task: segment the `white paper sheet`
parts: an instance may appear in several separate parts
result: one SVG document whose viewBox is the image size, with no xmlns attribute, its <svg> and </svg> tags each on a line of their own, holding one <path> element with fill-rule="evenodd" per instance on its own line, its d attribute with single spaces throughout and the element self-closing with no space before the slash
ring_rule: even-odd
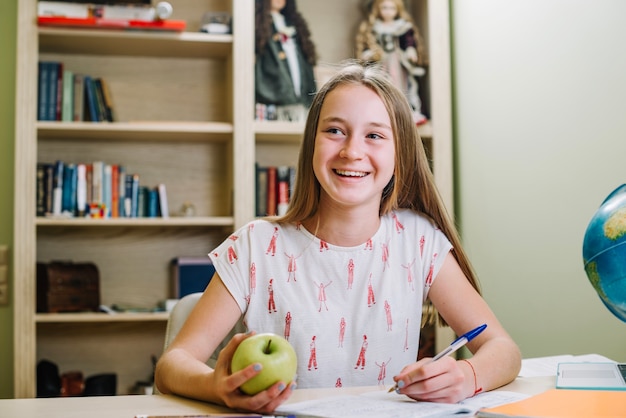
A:
<svg viewBox="0 0 626 418">
<path fill-rule="evenodd" d="M 526 398 L 528 395 L 513 392 L 501 391 L 495 391 L 483 393 L 456 404 L 450 404 L 423 402 L 417 402 L 403 395 L 399 395 L 394 392 L 376 391 L 364 393 L 360 395 L 346 395 L 282 405 L 277 409 L 277 413 L 294 414 L 300 418 L 311 417 L 340 418 L 416 418 L 453 417 L 465 417 L 472 416 L 482 407 L 490 407 L 512 402 Z"/>
<path fill-rule="evenodd" d="M 522 366 L 519 375 L 521 377 L 552 376 L 556 376 L 557 372 L 558 363 L 563 362 L 612 362 L 613 360 L 598 354 L 587 354 L 583 355 L 563 355 L 543 357 L 524 359 L 522 361 Z"/>
</svg>

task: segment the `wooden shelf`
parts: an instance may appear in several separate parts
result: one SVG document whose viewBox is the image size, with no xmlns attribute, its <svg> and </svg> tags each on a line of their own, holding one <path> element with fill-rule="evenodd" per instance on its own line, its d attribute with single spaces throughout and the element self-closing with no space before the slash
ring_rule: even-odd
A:
<svg viewBox="0 0 626 418">
<path fill-rule="evenodd" d="M 172 227 L 233 227 L 234 221 L 232 217 L 181 217 L 159 218 L 108 218 L 104 219 L 84 218 L 46 218 L 38 217 L 35 224 L 40 227 L 54 226 L 73 227 Z"/>
<path fill-rule="evenodd" d="M 145 312 L 109 314 L 105 313 L 94 313 L 39 313 L 35 315 L 35 320 L 38 324 L 45 323 L 83 323 L 126 322 L 165 322 L 169 317 L 169 312 Z"/>
<path fill-rule="evenodd" d="M 231 54 L 233 39 L 232 35 L 220 35 L 188 32 L 176 33 L 103 29 L 86 29 L 48 28 L 41 27 L 38 29 L 39 37 L 40 53 L 47 53 L 51 52 L 66 54 L 147 56 L 162 57 L 209 58 L 225 58 Z"/>
<path fill-rule="evenodd" d="M 38 134 L 40 139 L 75 139 L 79 140 L 102 139 L 124 141 L 132 140 L 171 141 L 189 140 L 194 141 L 211 141 L 226 142 L 231 138 L 233 131 L 233 125 L 229 123 L 211 122 L 190 122 L 172 121 L 160 122 L 156 121 L 136 122 L 53 122 L 46 122 L 38 121 L 37 126 Z"/>
</svg>

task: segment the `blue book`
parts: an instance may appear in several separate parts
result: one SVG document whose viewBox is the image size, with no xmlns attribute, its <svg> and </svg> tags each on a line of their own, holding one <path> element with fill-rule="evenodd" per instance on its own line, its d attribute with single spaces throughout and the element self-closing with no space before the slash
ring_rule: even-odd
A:
<svg viewBox="0 0 626 418">
<path fill-rule="evenodd" d="M 49 65 L 48 92 L 47 111 L 47 115 L 45 120 L 52 121 L 57 121 L 57 109 L 59 89 L 59 80 L 61 68 L 61 64 L 57 62 L 50 62 Z"/>
<path fill-rule="evenodd" d="M 37 119 L 41 121 L 48 120 L 48 107 L 49 87 L 48 87 L 50 79 L 49 73 L 50 69 L 50 62 L 40 61 L 38 64 L 39 68 L 38 79 L 38 98 Z"/>
<path fill-rule="evenodd" d="M 77 181 L 77 169 L 76 165 L 72 163 L 68 163 L 65 167 L 63 172 L 62 203 L 61 213 L 73 215 L 76 213 Z"/>
<path fill-rule="evenodd" d="M 151 218 L 159 216 L 159 193 L 157 188 L 153 188 L 148 191 L 148 199 L 146 209 L 146 216 Z"/>
<path fill-rule="evenodd" d="M 100 122 L 100 117 L 98 111 L 98 107 L 94 81 L 91 76 L 85 75 L 84 77 L 85 99 L 87 107 L 88 113 L 87 117 L 84 119 L 94 122 Z"/>
</svg>

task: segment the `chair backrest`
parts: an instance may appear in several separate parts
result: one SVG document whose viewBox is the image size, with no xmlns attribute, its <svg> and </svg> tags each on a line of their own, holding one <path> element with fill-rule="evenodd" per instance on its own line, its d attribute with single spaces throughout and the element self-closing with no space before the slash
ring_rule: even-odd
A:
<svg viewBox="0 0 626 418">
<path fill-rule="evenodd" d="M 189 294 L 180 299 L 174 306 L 171 311 L 167 323 L 163 350 L 164 352 L 174 339 L 182 327 L 190 313 L 193 309 L 200 298 L 203 292 L 198 292 Z"/>
<path fill-rule="evenodd" d="M 202 292 L 198 292 L 189 294 L 180 299 L 173 307 L 167 322 L 165 340 L 163 350 L 164 352 L 174 339 L 182 327 L 191 312 L 202 295 Z M 246 328 L 241 318 L 231 330 L 224 340 L 220 343 L 207 362 L 210 367 L 214 367 L 219 353 L 235 334 L 246 332 Z"/>
<path fill-rule="evenodd" d="M 196 305 L 202 294 L 202 292 L 187 294 L 175 304 L 170 313 L 166 327 L 165 339 L 163 349 L 164 353 L 179 332 L 189 315 Z M 210 367 L 214 368 L 216 363 L 218 354 L 236 333 L 246 332 L 246 329 L 241 318 L 222 342 L 218 346 L 207 362 Z M 153 393 L 158 394 L 159 392 L 155 385 L 153 385 Z"/>
</svg>

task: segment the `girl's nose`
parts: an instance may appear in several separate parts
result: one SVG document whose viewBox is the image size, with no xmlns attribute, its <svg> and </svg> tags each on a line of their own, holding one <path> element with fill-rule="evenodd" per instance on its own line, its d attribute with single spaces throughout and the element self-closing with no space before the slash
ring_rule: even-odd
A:
<svg viewBox="0 0 626 418">
<path fill-rule="evenodd" d="M 360 145 L 361 145 L 360 141 L 351 138 L 346 140 L 343 147 L 338 155 L 342 158 L 353 159 L 359 159 L 363 157 L 363 152 Z"/>
</svg>

